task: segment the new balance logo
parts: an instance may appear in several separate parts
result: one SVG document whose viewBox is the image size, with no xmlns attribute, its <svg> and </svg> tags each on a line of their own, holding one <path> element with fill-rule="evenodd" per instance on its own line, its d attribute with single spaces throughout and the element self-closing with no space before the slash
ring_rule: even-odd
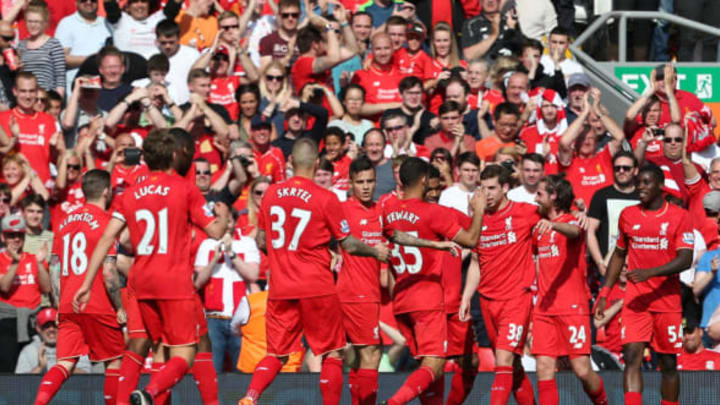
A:
<svg viewBox="0 0 720 405">
<path fill-rule="evenodd" d="M 639 230 L 640 228 L 640 224 L 635 224 L 637 225 L 633 225 L 632 230 Z"/>
</svg>

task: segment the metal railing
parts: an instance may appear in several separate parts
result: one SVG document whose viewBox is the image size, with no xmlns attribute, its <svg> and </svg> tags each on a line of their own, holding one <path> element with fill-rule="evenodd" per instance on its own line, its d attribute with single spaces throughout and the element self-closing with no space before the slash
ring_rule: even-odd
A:
<svg viewBox="0 0 720 405">
<path fill-rule="evenodd" d="M 610 18 L 618 19 L 618 44 L 619 62 L 626 62 L 627 54 L 627 27 L 629 19 L 653 19 L 663 20 L 715 36 L 720 37 L 720 29 L 675 15 L 657 11 L 612 11 L 602 15 L 593 22 L 570 46 L 571 51 L 576 58 L 584 67 L 588 71 L 616 89 L 622 98 L 632 103 L 638 97 L 638 93 L 623 82 L 597 65 L 595 60 L 581 49 L 582 45 L 607 23 Z"/>
</svg>

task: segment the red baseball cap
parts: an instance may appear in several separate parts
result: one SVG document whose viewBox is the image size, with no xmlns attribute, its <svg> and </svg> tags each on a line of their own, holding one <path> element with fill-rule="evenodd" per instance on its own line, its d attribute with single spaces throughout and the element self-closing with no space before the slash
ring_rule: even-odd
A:
<svg viewBox="0 0 720 405">
<path fill-rule="evenodd" d="M 37 325 L 41 327 L 50 322 L 56 323 L 57 312 L 54 308 L 46 307 L 38 312 L 37 317 Z"/>
</svg>

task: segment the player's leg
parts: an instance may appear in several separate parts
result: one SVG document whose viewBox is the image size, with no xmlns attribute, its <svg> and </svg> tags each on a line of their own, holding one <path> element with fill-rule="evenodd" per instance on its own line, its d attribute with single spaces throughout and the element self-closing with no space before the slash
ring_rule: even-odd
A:
<svg viewBox="0 0 720 405">
<path fill-rule="evenodd" d="M 442 404 L 444 383 L 433 384 L 443 376 L 446 348 L 447 326 L 446 314 L 441 311 L 419 311 L 405 314 L 396 315 L 397 324 L 406 341 L 413 355 L 422 358 L 420 367 L 409 376 L 403 385 L 387 402 L 388 405 L 399 405 L 408 403 L 419 396 L 422 402 L 439 399 Z M 426 391 L 431 395 L 423 395 Z"/>
<path fill-rule="evenodd" d="M 131 393 L 136 389 L 140 378 L 140 375 L 151 346 L 151 340 L 147 337 L 142 337 L 138 335 L 135 338 L 131 332 L 131 337 L 128 342 L 128 349 L 124 352 L 120 368 L 120 377 L 118 381 L 117 396 L 117 405 L 128 405 Z"/>
<path fill-rule="evenodd" d="M 37 392 L 35 401 L 35 405 L 45 405 L 49 403 L 57 392 L 72 373 L 77 362 L 77 358 L 70 358 L 57 361 L 57 363 L 44 375 Z"/>
<path fill-rule="evenodd" d="M 533 387 L 522 365 L 520 356 L 516 354 L 513 364 L 513 395 L 516 401 L 520 405 L 535 405 L 535 396 Z"/>
<path fill-rule="evenodd" d="M 105 370 L 105 376 L 103 389 L 105 405 L 115 405 L 117 401 L 117 391 L 120 374 L 121 358 L 117 358 L 115 359 L 104 362 Z"/>
<path fill-rule="evenodd" d="M 443 405 L 445 383 L 444 368 L 446 359 L 442 357 L 427 356 L 422 359 L 421 367 L 426 367 L 433 370 L 435 378 L 429 387 L 419 395 L 421 405 Z"/>
<path fill-rule="evenodd" d="M 574 373 L 581 382 L 584 390 L 594 405 L 607 405 L 608 402 L 602 378 L 592 368 L 590 356 L 586 355 L 570 357 L 571 366 Z"/>
<path fill-rule="evenodd" d="M 642 401 L 643 381 L 641 369 L 643 354 L 646 344 L 642 341 L 623 344 L 623 358 L 625 362 L 625 367 L 623 374 L 625 404 L 630 405 L 641 405 Z"/>
<path fill-rule="evenodd" d="M 378 383 L 378 369 L 382 355 L 382 351 L 379 345 L 356 346 L 356 351 L 359 358 L 359 366 L 357 370 L 355 379 L 357 386 L 357 396 L 359 405 L 375 405 L 377 397 Z"/>
<path fill-rule="evenodd" d="M 152 364 L 150 372 L 150 383 L 156 380 L 159 372 L 164 368 L 166 360 L 170 357 L 169 352 L 169 348 L 165 346 L 161 341 L 153 345 L 152 352 L 153 353 Z M 172 402 L 171 394 L 172 394 L 171 390 L 168 390 L 160 394 L 159 394 L 153 399 L 154 405 L 170 405 Z"/>
<path fill-rule="evenodd" d="M 200 337 L 198 345 L 198 351 L 196 355 L 194 363 L 190 371 L 196 383 L 204 405 L 218 405 L 218 397 L 217 374 L 213 357 L 213 346 L 210 337 L 208 323 L 206 318 L 201 300 L 196 295 L 196 314 Z M 230 334 L 230 320 L 216 320 L 222 323 L 224 333 Z M 224 359 L 225 347 L 223 347 L 218 352 Z M 220 363 L 220 369 L 222 369 L 222 360 Z"/>
<path fill-rule="evenodd" d="M 539 402 L 540 405 L 557 405 L 559 402 L 559 395 L 555 377 L 555 371 L 557 362 L 555 357 L 543 355 L 536 355 L 538 386 Z"/>
<path fill-rule="evenodd" d="M 298 300 L 281 300 L 267 299 L 266 320 L 267 355 L 257 364 L 245 395 L 237 404 L 242 405 L 255 405 L 263 392 L 272 382 L 289 358 L 290 354 L 296 351 L 296 345 L 300 338 L 302 327 L 300 316 L 300 306 Z"/>
<path fill-rule="evenodd" d="M 679 375 L 677 371 L 676 355 L 674 354 L 658 353 L 658 362 L 661 373 L 661 399 L 662 397 L 661 405 L 678 405 L 680 385 Z"/>
<path fill-rule="evenodd" d="M 469 322 L 460 322 L 457 312 L 448 316 L 448 356 L 452 356 L 453 360 L 459 365 L 459 369 L 455 372 L 452 379 L 450 392 L 445 405 L 458 405 L 462 404 L 471 392 L 477 374 L 477 370 L 479 361 L 477 356 L 474 352 L 474 337 L 472 329 Z"/>
</svg>

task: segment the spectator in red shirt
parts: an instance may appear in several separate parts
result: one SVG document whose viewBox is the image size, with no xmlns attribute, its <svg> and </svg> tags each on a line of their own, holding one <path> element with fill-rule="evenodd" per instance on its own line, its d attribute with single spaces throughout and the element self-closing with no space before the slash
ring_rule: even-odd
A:
<svg viewBox="0 0 720 405">
<path fill-rule="evenodd" d="M 250 141 L 253 146 L 255 163 L 256 162 L 261 175 L 271 178 L 273 182 L 279 182 L 285 180 L 285 158 L 281 149 L 271 145 L 270 140 L 271 129 L 272 125 L 261 116 L 257 116 L 252 120 Z"/>
<path fill-rule="evenodd" d="M 475 146 L 475 139 L 466 133 L 466 130 L 462 122 L 462 108 L 456 101 L 446 101 L 439 107 L 440 130 L 436 133 L 426 139 L 424 145 L 427 149 L 432 150 L 438 147 L 443 147 L 451 151 L 452 156 L 456 156 L 461 153 L 474 150 Z"/>
<path fill-rule="evenodd" d="M 292 67 L 291 72 L 293 87 L 297 93 L 308 83 L 318 83 L 327 85 L 332 88 L 331 74 L 330 70 L 337 65 L 357 55 L 358 49 L 354 34 L 347 20 L 344 7 L 338 5 L 333 12 L 336 20 L 341 26 L 345 44 L 340 45 L 340 39 L 335 27 L 327 19 L 314 14 L 309 17 L 310 24 L 299 31 L 297 41 L 298 50 L 301 54 Z"/>
<path fill-rule="evenodd" d="M 697 326 L 694 325 L 690 326 L 686 326 L 683 331 L 683 351 L 677 355 L 677 369 L 685 371 L 716 371 L 720 370 L 720 353 L 705 349 L 702 343 L 703 329 Z"/>
<path fill-rule="evenodd" d="M 364 115 L 377 115 L 390 108 L 396 108 L 402 100 L 398 89 L 400 81 L 405 77 L 394 65 L 392 61 L 393 55 L 391 45 L 391 39 L 388 34 L 381 32 L 373 35 L 372 40 L 373 58 L 367 69 L 357 71 L 353 77 L 352 82 L 358 84 L 364 88 L 366 92 L 365 99 L 365 104 L 362 111 Z"/>
<path fill-rule="evenodd" d="M 677 71 L 673 64 L 664 64 L 656 67 L 651 74 L 651 80 L 653 83 L 654 93 L 661 101 L 662 112 L 660 117 L 659 124 L 663 125 L 672 122 L 677 122 L 678 117 L 674 117 L 670 107 L 672 95 L 668 93 L 667 89 L 677 89 Z M 674 94 L 680 109 L 680 113 L 684 116 L 690 112 L 697 112 L 702 113 L 713 130 L 717 125 L 717 121 L 710 110 L 695 94 L 682 90 L 675 90 Z M 671 74 L 672 78 L 666 86 L 665 75 Z"/>
</svg>

